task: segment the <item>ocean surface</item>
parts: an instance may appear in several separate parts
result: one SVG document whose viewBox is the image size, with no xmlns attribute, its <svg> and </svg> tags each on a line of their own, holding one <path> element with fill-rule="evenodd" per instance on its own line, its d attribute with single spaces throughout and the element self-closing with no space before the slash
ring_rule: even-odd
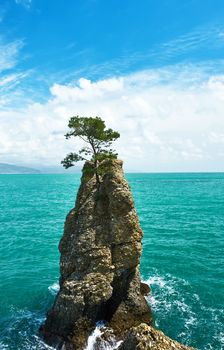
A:
<svg viewBox="0 0 224 350">
<path fill-rule="evenodd" d="M 202 350 L 224 350 L 224 173 L 183 173 L 181 174 L 127 174 L 126 176 L 131 186 L 137 210 L 144 233 L 143 252 L 141 263 L 142 278 L 151 285 L 152 293 L 149 299 L 153 312 L 156 326 L 174 339 Z M 79 174 L 38 175 L 0 175 L 0 349 L 21 350 L 48 349 L 36 335 L 39 326 L 44 319 L 46 311 L 51 305 L 58 288 L 59 262 L 58 243 L 63 231 L 63 224 L 67 213 L 73 206 L 80 179 Z"/>
</svg>

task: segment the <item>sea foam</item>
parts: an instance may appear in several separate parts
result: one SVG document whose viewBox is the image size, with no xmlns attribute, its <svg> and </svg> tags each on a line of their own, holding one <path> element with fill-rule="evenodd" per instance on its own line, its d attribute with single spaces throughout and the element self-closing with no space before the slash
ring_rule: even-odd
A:
<svg viewBox="0 0 224 350">
<path fill-rule="evenodd" d="M 48 289 L 53 296 L 55 296 L 58 292 L 60 288 L 60 287 L 58 283 L 54 283 L 48 287 Z"/>
<path fill-rule="evenodd" d="M 104 322 L 98 322 L 96 325 L 96 327 L 89 337 L 87 343 L 85 350 L 113 350 L 117 349 L 122 342 L 123 341 L 116 341 L 115 338 L 111 332 L 111 334 L 110 338 L 106 341 L 107 340 L 103 339 L 104 332 L 110 329 L 105 326 Z"/>
</svg>

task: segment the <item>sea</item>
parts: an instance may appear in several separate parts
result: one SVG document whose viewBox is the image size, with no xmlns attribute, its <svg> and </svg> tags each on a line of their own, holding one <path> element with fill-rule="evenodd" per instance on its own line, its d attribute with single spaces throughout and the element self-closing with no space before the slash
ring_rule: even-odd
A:
<svg viewBox="0 0 224 350">
<path fill-rule="evenodd" d="M 224 350 L 224 173 L 164 173 L 152 174 L 134 173 L 125 175 L 131 187 L 140 222 L 144 232 L 143 251 L 141 262 L 141 278 L 151 286 L 151 292 L 148 301 L 152 309 L 155 326 L 177 341 L 201 350 Z M 80 181 L 80 174 L 33 174 L 31 175 L 0 175 L 0 350 L 16 350 L 49 349 L 38 336 L 38 328 L 44 320 L 46 312 L 51 306 L 58 290 L 59 266 L 58 244 L 63 231 L 63 226 L 66 215 L 73 206 Z M 88 341 L 87 350 L 94 349 L 94 334 L 99 333 L 98 327 Z"/>
</svg>

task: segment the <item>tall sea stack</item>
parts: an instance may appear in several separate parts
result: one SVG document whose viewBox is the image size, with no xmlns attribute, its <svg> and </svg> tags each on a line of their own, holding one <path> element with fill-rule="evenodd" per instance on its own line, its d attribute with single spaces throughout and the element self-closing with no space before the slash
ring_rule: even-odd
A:
<svg viewBox="0 0 224 350">
<path fill-rule="evenodd" d="M 102 180 L 99 187 L 96 183 L 95 176 L 86 174 L 85 169 L 91 165 L 85 164 L 79 190 L 77 196 L 75 208 L 71 210 L 66 219 L 64 233 L 59 245 L 61 255 L 60 264 L 60 290 L 52 308 L 48 313 L 44 329 L 45 339 L 53 343 L 60 338 L 65 342 L 72 341 L 75 349 L 83 349 L 88 336 L 98 320 L 106 320 L 118 337 L 123 337 L 124 333 L 133 326 L 137 326 L 142 322 L 151 323 L 151 314 L 147 303 L 141 292 L 141 284 L 139 270 L 139 266 L 142 248 L 141 240 L 143 235 L 136 212 L 128 183 L 124 178 L 121 161 L 115 160 L 110 163 L 110 168 Z"/>
<path fill-rule="evenodd" d="M 147 292 L 147 286 L 141 284 L 139 266 L 142 249 L 142 239 L 143 235 L 135 209 L 131 192 L 122 170 L 122 161 L 114 160 L 109 163 L 107 173 L 102 177 L 100 185 L 96 181 L 95 176 L 88 171 L 91 165 L 88 161 L 84 166 L 81 184 L 77 196 L 75 208 L 70 211 L 65 222 L 64 233 L 59 245 L 61 255 L 60 264 L 60 289 L 52 308 L 48 313 L 46 321 L 42 328 L 42 333 L 46 342 L 52 345 L 60 344 L 65 349 L 81 350 L 85 348 L 88 337 L 95 326 L 97 321 L 104 320 L 116 339 L 124 341 L 122 349 L 135 350 L 141 336 L 138 329 L 143 329 L 143 337 L 146 338 L 146 329 L 151 329 L 152 321 L 150 309 L 144 296 Z M 149 337 L 149 342 L 144 343 L 146 349 L 163 349 L 163 347 L 156 347 L 156 343 L 151 347 L 146 347 L 152 343 Z M 187 349 L 184 347 L 172 347 L 172 349 Z M 161 334 L 158 338 L 162 341 Z"/>
</svg>

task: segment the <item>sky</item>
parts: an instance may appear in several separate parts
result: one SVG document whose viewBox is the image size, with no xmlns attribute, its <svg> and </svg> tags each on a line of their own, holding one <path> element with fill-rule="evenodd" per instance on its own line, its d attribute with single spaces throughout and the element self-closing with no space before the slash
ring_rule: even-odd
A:
<svg viewBox="0 0 224 350">
<path fill-rule="evenodd" d="M 121 136 L 114 146 L 123 160 L 127 171 L 151 172 L 224 171 L 224 0 L 37 0 L 0 0 L 0 163 L 7 163 L 37 167 L 60 166 L 60 162 L 67 153 L 78 150 L 82 143 L 78 140 L 65 140 L 65 135 L 69 118 L 75 115 L 86 116 L 99 116 L 106 121 L 106 125 L 120 132 Z"/>
</svg>

